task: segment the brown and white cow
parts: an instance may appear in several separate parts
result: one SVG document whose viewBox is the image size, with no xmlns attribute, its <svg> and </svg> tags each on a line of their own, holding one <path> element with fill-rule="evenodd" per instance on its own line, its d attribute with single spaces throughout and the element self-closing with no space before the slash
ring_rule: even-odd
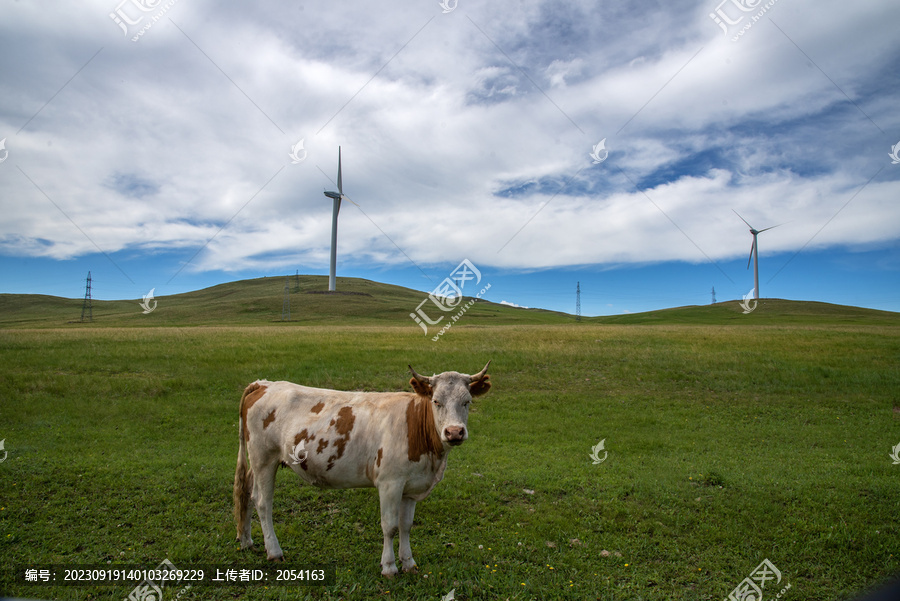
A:
<svg viewBox="0 0 900 601">
<path fill-rule="evenodd" d="M 377 487 L 379 494 L 384 545 L 381 561 L 382 575 L 390 577 L 398 572 L 392 542 L 399 530 L 399 555 L 404 572 L 415 571 L 409 540 L 416 502 L 425 499 L 444 476 L 449 450 L 468 439 L 467 421 L 471 397 L 486 393 L 491 385 L 487 371 L 490 362 L 476 375 L 447 372 L 425 378 L 410 368 L 413 378 L 409 381 L 415 392 L 349 392 L 312 388 L 286 382 L 257 381 L 245 388 L 240 405 L 239 431 L 240 445 L 234 483 L 235 520 L 241 548 L 251 547 L 252 497 L 261 523 L 268 559 L 281 561 L 283 554 L 273 528 L 272 513 L 275 476 L 280 463 L 290 466 L 304 481 L 322 488 Z"/>
</svg>

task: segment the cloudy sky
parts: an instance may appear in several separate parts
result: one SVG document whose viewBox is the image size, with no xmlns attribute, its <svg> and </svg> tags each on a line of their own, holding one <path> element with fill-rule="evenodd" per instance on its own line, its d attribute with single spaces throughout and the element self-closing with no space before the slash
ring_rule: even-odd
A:
<svg viewBox="0 0 900 601">
<path fill-rule="evenodd" d="M 735 211 L 758 229 L 779 226 L 759 235 L 761 296 L 834 302 L 900 311 L 900 156 L 900 83 L 900 4 L 878 0 L 556 1 L 401 0 L 394 2 L 131 0 L 44 3 L 0 0 L 0 265 L 5 275 L 0 291 L 79 297 L 90 269 L 96 298 L 139 298 L 155 287 L 157 297 L 240 278 L 328 272 L 332 202 L 321 193 L 335 187 L 338 145 L 342 148 L 346 200 L 340 212 L 338 273 L 430 290 L 467 258 L 492 285 L 487 299 L 574 312 L 576 282 L 581 284 L 583 314 L 612 314 L 710 302 L 713 286 L 720 301 L 740 298 L 754 286 L 747 262 L 752 236 Z"/>
</svg>

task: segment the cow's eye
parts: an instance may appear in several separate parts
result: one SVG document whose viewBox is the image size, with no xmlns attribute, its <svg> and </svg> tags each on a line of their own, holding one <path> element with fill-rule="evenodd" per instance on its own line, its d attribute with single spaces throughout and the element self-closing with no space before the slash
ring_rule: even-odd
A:
<svg viewBox="0 0 900 601">
<path fill-rule="evenodd" d="M 441 405 L 438 401 L 433 399 L 433 401 L 432 401 L 435 406 L 440 407 Z"/>
</svg>

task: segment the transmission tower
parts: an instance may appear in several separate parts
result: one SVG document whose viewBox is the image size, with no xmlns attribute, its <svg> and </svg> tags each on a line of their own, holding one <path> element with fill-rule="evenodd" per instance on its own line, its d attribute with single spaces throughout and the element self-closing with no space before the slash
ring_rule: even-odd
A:
<svg viewBox="0 0 900 601">
<path fill-rule="evenodd" d="M 712 304 L 716 304 L 716 295 L 714 285 L 712 288 Z"/>
<path fill-rule="evenodd" d="M 88 318 L 88 321 L 92 322 L 92 304 L 91 289 L 92 283 L 91 272 L 89 271 L 86 281 L 86 286 L 81 317 L 81 321 L 85 322 L 85 314 Z"/>
<path fill-rule="evenodd" d="M 296 270 L 295 275 L 295 285 L 294 290 L 295 292 L 299 292 L 300 288 L 299 271 L 300 270 Z"/>
<path fill-rule="evenodd" d="M 285 277 L 284 291 L 283 304 L 281 321 L 290 321 L 290 315 L 289 292 L 289 277 Z"/>
<path fill-rule="evenodd" d="M 576 289 L 576 321 L 581 321 L 581 313 L 580 284 L 578 281 Z"/>
</svg>

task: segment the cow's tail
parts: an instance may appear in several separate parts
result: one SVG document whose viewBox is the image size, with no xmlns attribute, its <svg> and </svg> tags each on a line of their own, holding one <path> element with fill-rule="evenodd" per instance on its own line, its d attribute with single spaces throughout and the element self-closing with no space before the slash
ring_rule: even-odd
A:
<svg viewBox="0 0 900 601">
<path fill-rule="evenodd" d="M 233 496 L 234 500 L 234 516 L 237 533 L 237 538 L 241 543 L 242 548 L 251 544 L 250 537 L 250 522 L 252 509 L 250 505 L 252 488 L 253 474 L 248 462 L 247 446 L 246 425 L 244 417 L 246 413 L 243 409 L 246 397 L 255 390 L 255 385 L 251 384 L 243 393 L 241 401 L 241 409 L 239 413 L 239 447 L 235 475 Z"/>
</svg>

